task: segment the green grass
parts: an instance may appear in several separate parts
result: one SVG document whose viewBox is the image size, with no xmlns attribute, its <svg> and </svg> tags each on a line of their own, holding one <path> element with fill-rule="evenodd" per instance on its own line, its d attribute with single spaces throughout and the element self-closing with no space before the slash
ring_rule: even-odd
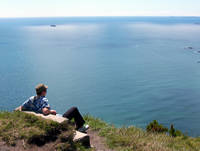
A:
<svg viewBox="0 0 200 151">
<path fill-rule="evenodd" d="M 39 117 L 25 113 L 21 112 L 0 112 L 0 141 L 4 141 L 9 146 L 16 146 L 18 141 L 20 140 L 24 140 L 26 144 L 25 146 L 31 147 L 29 146 L 33 145 L 38 146 L 42 146 L 49 143 L 50 142 L 54 142 L 55 144 L 55 150 L 63 151 L 66 150 L 71 151 L 78 150 L 83 151 L 81 150 L 86 150 L 84 147 L 79 144 L 73 142 L 74 131 L 74 127 L 67 122 L 67 121 L 60 124 L 56 122 L 49 120 L 43 119 Z"/>
<path fill-rule="evenodd" d="M 101 120 L 97 118 L 95 118 L 87 114 L 84 118 L 93 130 L 98 132 L 98 134 L 106 139 L 106 142 L 109 148 L 114 149 L 120 151 L 200 151 L 200 138 L 194 138 L 185 136 L 173 137 L 170 136 L 164 133 L 160 134 L 161 133 L 157 133 L 147 132 L 139 128 L 133 127 L 128 127 L 116 128 L 115 126 L 111 125 L 108 124 Z"/>
<path fill-rule="evenodd" d="M 74 150 L 81 151 L 88 150 L 80 144 L 75 143 L 72 141 L 74 134 L 74 126 L 66 122 L 60 124 L 56 122 L 48 120 L 43 119 L 39 117 L 21 112 L 0 112 L 0 141 L 4 141 L 7 145 L 12 146 L 16 146 L 20 140 L 24 140 L 27 151 L 32 145 L 37 146 L 49 145 L 47 143 L 54 142 L 55 150 L 62 151 L 76 151 Z M 115 126 L 107 124 L 107 123 L 97 118 L 87 115 L 86 114 L 85 119 L 92 129 L 97 132 L 100 136 L 104 137 L 109 148 L 114 149 L 117 151 L 200 151 L 200 138 L 196 138 L 185 136 L 172 137 L 164 133 L 157 133 L 147 132 L 141 129 L 134 127 L 128 127 L 116 128 Z"/>
</svg>

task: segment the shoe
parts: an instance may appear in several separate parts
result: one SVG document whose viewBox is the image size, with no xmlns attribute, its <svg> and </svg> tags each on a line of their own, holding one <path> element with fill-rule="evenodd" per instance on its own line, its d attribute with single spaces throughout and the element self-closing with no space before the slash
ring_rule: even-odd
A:
<svg viewBox="0 0 200 151">
<path fill-rule="evenodd" d="M 84 133 L 89 129 L 89 125 L 85 124 L 87 125 L 85 125 L 78 129 L 79 132 L 83 132 Z"/>
</svg>

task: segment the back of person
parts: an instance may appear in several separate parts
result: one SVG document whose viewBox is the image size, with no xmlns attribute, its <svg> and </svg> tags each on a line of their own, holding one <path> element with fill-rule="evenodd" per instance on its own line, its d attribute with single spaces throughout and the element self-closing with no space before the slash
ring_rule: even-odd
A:
<svg viewBox="0 0 200 151">
<path fill-rule="evenodd" d="M 50 110 L 50 105 L 48 103 L 48 99 L 44 96 L 33 96 L 31 97 L 26 101 L 22 104 L 22 107 L 24 111 L 32 111 L 38 113 L 43 113 L 42 110 L 44 108 L 49 108 Z"/>
</svg>

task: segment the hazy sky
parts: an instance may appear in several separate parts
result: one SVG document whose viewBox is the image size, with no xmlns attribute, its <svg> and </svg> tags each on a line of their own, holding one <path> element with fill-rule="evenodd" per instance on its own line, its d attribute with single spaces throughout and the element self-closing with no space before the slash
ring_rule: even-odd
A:
<svg viewBox="0 0 200 151">
<path fill-rule="evenodd" d="M 0 0 L 0 17 L 35 17 L 56 16 L 200 16 L 200 0 Z"/>
</svg>

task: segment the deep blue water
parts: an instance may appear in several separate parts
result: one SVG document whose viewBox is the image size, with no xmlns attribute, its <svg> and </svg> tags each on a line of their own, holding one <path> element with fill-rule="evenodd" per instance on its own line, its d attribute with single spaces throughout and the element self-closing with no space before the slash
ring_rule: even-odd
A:
<svg viewBox="0 0 200 151">
<path fill-rule="evenodd" d="M 155 119 L 161 123 L 168 127 L 173 123 L 175 127 L 192 136 L 200 136 L 200 62 L 200 27 L 200 18 L 196 17 L 101 17 L 96 18 L 92 17 L 90 18 L 46 18 L 0 19 L 0 110 L 11 110 L 22 103 L 30 96 L 35 95 L 34 86 L 39 83 L 46 83 L 49 87 L 47 97 L 51 106 L 57 110 L 57 112 L 62 113 L 72 106 L 78 106 L 82 113 L 90 113 L 118 126 L 127 125 L 134 125 L 144 128 L 151 121 Z M 50 27 L 50 24 L 56 24 L 58 27 Z M 184 48 L 189 46 L 195 49 Z"/>
</svg>

